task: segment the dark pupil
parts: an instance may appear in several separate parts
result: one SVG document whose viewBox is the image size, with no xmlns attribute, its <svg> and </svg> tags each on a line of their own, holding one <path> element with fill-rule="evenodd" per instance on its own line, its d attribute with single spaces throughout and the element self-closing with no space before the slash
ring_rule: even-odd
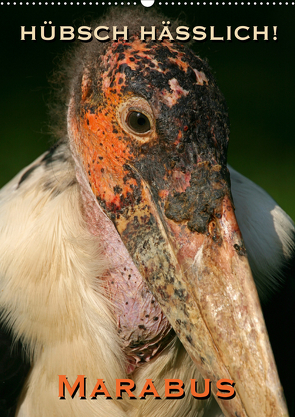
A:
<svg viewBox="0 0 295 417">
<path fill-rule="evenodd" d="M 127 118 L 127 123 L 131 129 L 138 133 L 144 133 L 150 130 L 150 123 L 148 118 L 142 113 L 134 111 L 130 112 Z"/>
</svg>

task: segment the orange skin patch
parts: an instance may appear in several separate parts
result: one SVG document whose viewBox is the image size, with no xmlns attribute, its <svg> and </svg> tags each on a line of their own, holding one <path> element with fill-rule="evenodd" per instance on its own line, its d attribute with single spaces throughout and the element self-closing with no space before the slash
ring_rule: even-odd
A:
<svg viewBox="0 0 295 417">
<path fill-rule="evenodd" d="M 124 170 L 123 165 L 131 156 L 130 152 L 124 141 L 118 139 L 118 134 L 111 132 L 112 126 L 110 125 L 108 116 L 101 114 L 98 122 L 98 116 L 92 114 L 86 113 L 86 119 L 83 120 L 83 128 L 86 134 L 82 136 L 83 142 L 82 147 L 83 151 L 82 156 L 84 165 L 90 181 L 92 189 L 96 196 L 107 202 L 108 208 L 120 208 L 121 204 L 120 197 L 127 198 L 128 194 L 134 192 L 132 187 L 137 185 L 135 179 L 131 178 L 124 181 L 124 178 L 129 172 Z M 107 141 L 103 140 L 107 135 Z"/>
<path fill-rule="evenodd" d="M 116 107 L 118 100 L 118 96 L 116 92 L 110 92 L 110 86 L 105 93 L 107 97 L 106 102 L 95 106 L 95 113 L 93 109 L 92 97 L 87 97 L 82 104 L 82 112 L 79 122 L 79 129 L 82 134 L 79 135 L 79 147 L 84 167 L 89 179 L 94 194 L 100 199 L 106 202 L 107 208 L 116 211 L 122 206 L 122 201 L 132 194 L 137 184 L 135 178 L 130 178 L 129 171 L 123 168 L 125 163 L 133 159 L 132 151 L 122 129 L 118 123 L 116 117 Z M 83 89 L 88 88 L 87 82 L 82 87 L 82 100 L 85 96 Z"/>
</svg>

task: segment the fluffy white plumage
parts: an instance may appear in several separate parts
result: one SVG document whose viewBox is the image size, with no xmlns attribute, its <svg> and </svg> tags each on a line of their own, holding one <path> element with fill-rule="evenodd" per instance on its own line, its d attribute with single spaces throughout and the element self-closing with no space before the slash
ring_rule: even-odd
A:
<svg viewBox="0 0 295 417">
<path fill-rule="evenodd" d="M 64 144 L 55 155 L 56 161 L 47 165 L 43 155 L 18 175 L 1 190 L 0 209 L 1 226 L 0 241 L 0 301 L 8 327 L 13 329 L 14 336 L 23 341 L 33 366 L 22 395 L 18 417 L 95 416 L 169 415 L 173 412 L 180 417 L 197 415 L 193 396 L 185 403 L 177 401 L 142 401 L 118 400 L 108 401 L 98 396 L 97 400 L 82 401 L 78 398 L 62 401 L 58 397 L 58 375 L 66 375 L 72 385 L 79 374 L 87 375 L 87 387 L 92 390 L 98 378 L 103 378 L 112 397 L 115 398 L 115 379 L 127 378 L 124 368 L 125 364 L 116 327 L 98 277 L 102 278 L 109 261 L 101 258 L 99 241 L 89 233 L 82 217 L 79 186 L 75 179 L 75 173 L 68 149 Z M 181 378 L 188 387 L 190 378 L 198 379 L 199 375 L 179 341 L 175 339 L 162 355 L 136 373 L 134 378 L 140 391 L 147 377 L 153 379 L 160 395 L 164 398 L 164 378 Z M 29 178 L 18 185 L 24 173 L 36 166 Z"/>
<path fill-rule="evenodd" d="M 32 364 L 32 368 L 23 390 L 16 417 L 106 416 L 111 415 L 115 417 L 132 416 L 218 417 L 223 415 L 213 399 L 205 412 L 204 403 L 187 394 L 185 401 L 171 400 L 156 401 L 148 396 L 145 401 L 115 400 L 115 379 L 126 378 L 124 360 L 115 322 L 102 285 L 104 271 L 112 265 L 101 254 L 101 242 L 89 232 L 83 218 L 79 185 L 76 180 L 73 161 L 66 144 L 62 144 L 51 154 L 44 154 L 31 165 L 23 170 L 0 191 L 0 304 L 7 327 L 12 330 L 15 339 L 21 339 Z M 290 236 L 294 231 L 294 225 L 290 219 L 276 204 L 266 192 L 230 167 L 233 194 L 237 217 L 245 242 L 259 291 L 262 297 L 278 285 L 279 266 L 291 256 L 292 245 Z M 188 388 L 192 378 L 201 379 L 197 369 L 176 337 L 156 359 L 139 368 L 132 376 L 138 388 L 134 395 L 138 395 L 147 377 L 152 379 L 160 395 L 164 398 L 164 378 L 180 378 Z M 88 397 L 98 378 L 103 378 L 113 399 L 108 401 L 99 396 L 94 400 L 81 401 L 77 396 L 72 400 L 61 401 L 58 397 L 58 376 L 62 374 L 67 375 L 71 385 L 79 374 L 87 375 L 87 393 Z M 121 259 L 115 262 L 125 262 Z"/>
</svg>

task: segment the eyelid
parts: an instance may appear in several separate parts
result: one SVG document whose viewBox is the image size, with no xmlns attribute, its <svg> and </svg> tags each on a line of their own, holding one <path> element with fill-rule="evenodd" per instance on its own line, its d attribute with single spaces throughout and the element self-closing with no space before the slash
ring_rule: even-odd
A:
<svg viewBox="0 0 295 417">
<path fill-rule="evenodd" d="M 141 108 L 135 107 L 130 107 L 129 110 L 128 115 L 131 112 L 135 112 L 144 114 L 144 115 L 150 119 L 150 114 L 146 112 L 146 111 Z"/>
</svg>

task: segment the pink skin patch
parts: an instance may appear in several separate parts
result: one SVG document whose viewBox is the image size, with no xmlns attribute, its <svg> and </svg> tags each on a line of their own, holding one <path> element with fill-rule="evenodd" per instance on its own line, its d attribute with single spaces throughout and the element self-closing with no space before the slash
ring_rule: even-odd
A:
<svg viewBox="0 0 295 417">
<path fill-rule="evenodd" d="M 176 78 L 172 78 L 174 79 L 169 80 L 169 85 L 173 93 L 169 93 L 167 90 L 163 90 L 161 93 L 163 97 L 162 98 L 164 103 L 170 107 L 170 108 L 175 105 L 178 100 L 183 96 L 188 96 L 189 92 L 183 89 L 179 84 Z"/>
<path fill-rule="evenodd" d="M 179 170 L 174 170 L 172 175 L 173 183 L 173 191 L 175 191 L 181 193 L 183 192 L 190 186 L 191 174 L 190 172 L 184 173 Z"/>
</svg>

